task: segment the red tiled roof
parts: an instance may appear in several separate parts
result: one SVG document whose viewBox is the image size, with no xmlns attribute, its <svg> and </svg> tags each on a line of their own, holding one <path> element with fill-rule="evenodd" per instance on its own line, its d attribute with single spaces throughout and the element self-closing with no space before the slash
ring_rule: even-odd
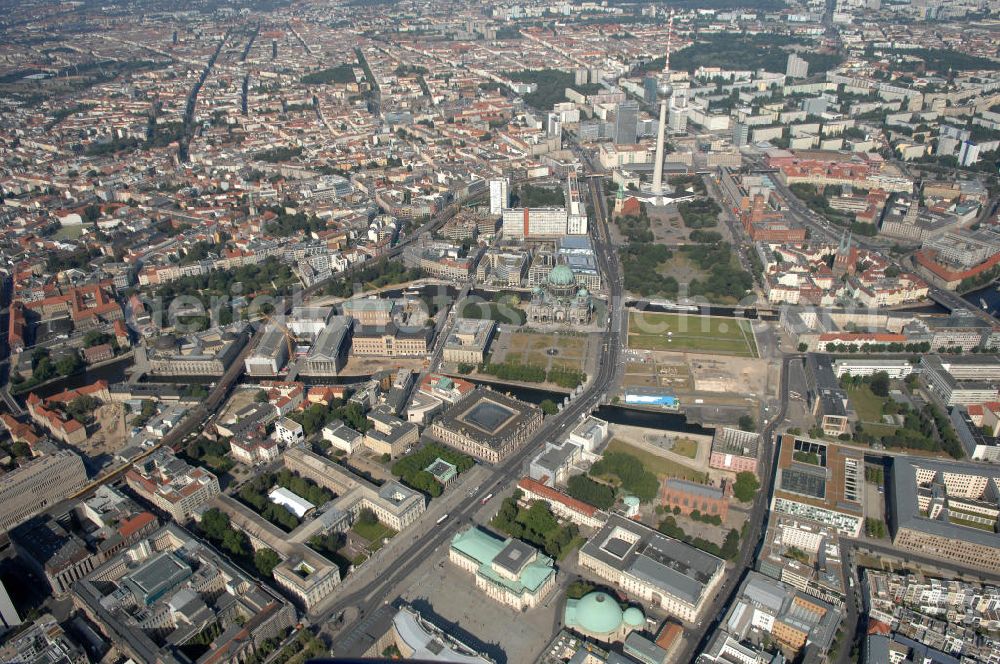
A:
<svg viewBox="0 0 1000 664">
<path fill-rule="evenodd" d="M 540 496 L 551 502 L 556 502 L 561 504 L 572 510 L 592 518 L 597 511 L 597 508 L 584 502 L 569 496 L 557 490 L 540 483 L 533 479 L 529 478 L 522 478 L 518 483 L 519 487 L 525 490 Z"/>
<path fill-rule="evenodd" d="M 881 621 L 869 618 L 868 633 L 870 635 L 876 634 L 888 636 L 891 632 L 891 626 Z"/>
<path fill-rule="evenodd" d="M 952 270 L 942 265 L 936 261 L 937 253 L 935 250 L 923 250 L 916 253 L 914 257 L 919 264 L 947 282 L 958 281 L 971 277 L 990 269 L 1000 262 L 1000 253 L 995 254 L 982 263 L 968 270 L 960 271 Z"/>
<path fill-rule="evenodd" d="M 155 520 L 155 516 L 149 512 L 143 512 L 125 521 L 120 525 L 118 530 L 120 535 L 126 539 L 146 526 Z"/>
<path fill-rule="evenodd" d="M 683 631 L 680 625 L 672 622 L 667 622 L 661 630 L 656 640 L 656 644 L 665 650 L 669 650 L 672 645 L 681 635 Z"/>
</svg>

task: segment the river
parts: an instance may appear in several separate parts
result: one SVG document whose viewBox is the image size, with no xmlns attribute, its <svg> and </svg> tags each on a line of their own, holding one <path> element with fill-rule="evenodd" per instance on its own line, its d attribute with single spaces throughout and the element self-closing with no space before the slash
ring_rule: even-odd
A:
<svg viewBox="0 0 1000 664">
<path fill-rule="evenodd" d="M 44 399 L 67 389 L 74 389 L 88 385 L 102 379 L 111 384 L 127 381 L 128 377 L 124 371 L 132 365 L 132 357 L 126 357 L 95 368 L 88 369 L 82 373 L 54 380 L 42 386 L 31 390 Z"/>
<path fill-rule="evenodd" d="M 612 405 L 604 405 L 597 409 L 594 415 L 611 423 L 692 434 L 713 436 L 714 430 L 687 421 L 686 416 L 681 413 L 647 411 Z M 470 382 L 489 386 L 498 391 L 508 393 L 519 399 L 536 405 L 547 399 L 560 403 L 567 395 L 563 393 L 536 388 L 509 385 L 480 379 L 467 378 Z"/>
<path fill-rule="evenodd" d="M 985 310 L 991 315 L 997 317 L 1000 313 L 1000 292 L 996 285 L 992 284 L 970 292 L 963 296 L 963 299 L 970 303 L 974 307 L 978 309 L 984 309 L 983 302 L 986 304 Z"/>
<path fill-rule="evenodd" d="M 685 415 L 680 413 L 647 411 L 606 404 L 595 412 L 596 416 L 612 423 L 711 436 L 715 430 L 688 422 Z M 65 390 L 85 386 L 102 379 L 111 384 L 127 381 L 128 377 L 125 370 L 132 364 L 129 358 L 86 371 L 80 374 L 60 379 L 35 390 L 43 398 Z M 547 399 L 560 403 L 568 394 L 543 389 L 511 385 L 480 379 L 472 379 L 475 384 L 488 385 L 496 390 L 509 393 L 521 400 L 536 405 Z M 399 298 L 406 292 L 417 291 L 422 298 L 443 297 L 452 302 L 459 291 L 451 285 L 426 285 L 416 288 L 401 288 L 381 292 L 383 297 Z M 348 385 L 368 381 L 372 376 L 353 376 L 319 377 L 299 376 L 297 380 L 307 385 Z M 142 382 L 154 382 L 184 385 L 194 384 L 207 385 L 215 382 L 219 378 L 214 376 L 173 376 L 152 378 L 144 377 Z M 739 307 L 722 307 L 712 306 L 710 312 L 715 315 L 733 316 Z M 492 299 L 497 294 L 487 291 L 472 291 L 471 295 L 478 295 L 486 299 Z M 242 380 L 248 384 L 276 378 L 258 378 L 245 375 Z M 756 312 L 751 307 L 739 313 L 749 318 L 756 318 Z M 664 310 L 652 304 L 648 310 Z"/>
</svg>

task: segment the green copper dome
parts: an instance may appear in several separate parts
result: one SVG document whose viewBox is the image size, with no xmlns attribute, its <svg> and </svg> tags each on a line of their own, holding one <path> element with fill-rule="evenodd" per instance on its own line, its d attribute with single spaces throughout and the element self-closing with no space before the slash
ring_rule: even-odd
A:
<svg viewBox="0 0 1000 664">
<path fill-rule="evenodd" d="M 579 600 L 568 600 L 565 615 L 565 624 L 570 627 L 576 627 L 587 633 L 595 635 L 606 635 L 617 631 L 621 626 L 623 619 L 623 613 L 615 599 L 603 592 L 591 592 Z"/>
<path fill-rule="evenodd" d="M 645 622 L 645 617 L 642 611 L 635 607 L 629 607 L 624 612 L 623 617 L 626 624 L 633 628 L 642 626 Z"/>
<path fill-rule="evenodd" d="M 548 277 L 549 284 L 556 286 L 569 286 L 575 284 L 575 278 L 570 268 L 565 265 L 558 265 L 553 268 Z"/>
</svg>

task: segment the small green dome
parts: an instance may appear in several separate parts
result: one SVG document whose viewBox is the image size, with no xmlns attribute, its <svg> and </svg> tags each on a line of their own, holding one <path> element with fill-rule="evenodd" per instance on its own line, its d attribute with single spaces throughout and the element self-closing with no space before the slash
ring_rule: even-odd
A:
<svg viewBox="0 0 1000 664">
<path fill-rule="evenodd" d="M 645 621 L 645 617 L 642 611 L 635 607 L 629 607 L 624 611 L 623 616 L 625 623 L 631 627 L 638 627 L 643 625 Z"/>
<path fill-rule="evenodd" d="M 577 626 L 587 633 L 598 635 L 611 634 L 620 628 L 623 618 L 623 613 L 615 599 L 603 592 L 592 592 L 575 602 L 574 606 L 567 606 L 567 614 L 571 613 L 566 622 L 571 626 Z"/>
<path fill-rule="evenodd" d="M 575 278 L 571 269 L 565 265 L 558 265 L 553 268 L 548 277 L 549 284 L 556 286 L 569 286 L 575 284 Z"/>
</svg>

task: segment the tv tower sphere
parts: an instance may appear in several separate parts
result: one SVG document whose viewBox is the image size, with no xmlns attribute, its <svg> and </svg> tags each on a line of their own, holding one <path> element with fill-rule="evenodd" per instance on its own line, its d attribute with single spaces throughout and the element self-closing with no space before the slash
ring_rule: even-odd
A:
<svg viewBox="0 0 1000 664">
<path fill-rule="evenodd" d="M 659 82 L 658 87 L 658 92 L 661 97 L 668 98 L 672 96 L 673 90 L 672 84 L 668 80 L 664 79 Z"/>
</svg>

